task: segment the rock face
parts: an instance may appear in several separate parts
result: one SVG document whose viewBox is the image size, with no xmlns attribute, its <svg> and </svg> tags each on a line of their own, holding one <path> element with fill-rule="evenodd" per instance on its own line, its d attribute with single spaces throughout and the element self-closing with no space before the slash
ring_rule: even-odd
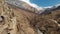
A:
<svg viewBox="0 0 60 34">
<path fill-rule="evenodd" d="M 19 5 L 17 5 L 14 3 L 14 5 L 12 5 L 13 3 L 12 2 L 14 2 L 14 0 L 13 0 L 10 2 L 10 0 L 7 0 L 5 1 L 5 0 L 0 0 L 0 34 L 60 34 L 60 10 L 55 10 L 50 12 L 51 13 L 41 14 L 41 15 L 36 14 L 38 13 L 36 9 L 30 6 L 28 4 L 24 4 L 24 1 L 23 4 L 25 6 L 25 8 L 21 7 L 20 5 L 22 2 L 20 3 L 19 1 L 15 0 L 15 3 L 16 1 L 18 2 L 17 4 L 19 4 Z M 28 7 L 26 8 L 26 7 Z M 9 1 L 9 2 L 8 2 Z M 10 3 L 11 3 L 11 4 Z M 20 4 L 19 3 L 20 3 Z M 23 8 L 23 9 L 22 8 Z"/>
</svg>

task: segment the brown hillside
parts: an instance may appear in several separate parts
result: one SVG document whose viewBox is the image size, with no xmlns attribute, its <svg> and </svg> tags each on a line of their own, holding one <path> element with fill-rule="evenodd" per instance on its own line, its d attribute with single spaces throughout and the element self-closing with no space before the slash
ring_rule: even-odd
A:
<svg viewBox="0 0 60 34">
<path fill-rule="evenodd" d="M 3 2 L 1 3 L 2 6 L 0 7 L 0 34 L 37 34 L 37 32 L 36 31 L 34 31 L 34 29 L 30 26 L 30 20 L 37 15 L 36 14 L 31 13 L 25 10 L 23 10 L 16 7 L 13 7 L 11 5 L 8 5 L 7 3 L 4 3 L 4 1 L 3 0 L 1 2 Z M 3 4 L 2 3 L 3 3 Z"/>
<path fill-rule="evenodd" d="M 4 0 L 0 0 L 0 34 L 42 34 L 40 33 L 45 34 L 60 34 L 60 10 L 56 10 L 52 11 L 49 13 L 41 15 L 36 14 L 35 11 L 37 12 L 37 10 L 36 9 L 32 7 L 27 4 L 24 4 L 24 6 L 25 6 L 29 9 L 25 10 L 20 8 L 12 5 L 10 4 L 5 3 L 5 1 Z M 31 9 L 32 8 L 34 9 Z"/>
</svg>

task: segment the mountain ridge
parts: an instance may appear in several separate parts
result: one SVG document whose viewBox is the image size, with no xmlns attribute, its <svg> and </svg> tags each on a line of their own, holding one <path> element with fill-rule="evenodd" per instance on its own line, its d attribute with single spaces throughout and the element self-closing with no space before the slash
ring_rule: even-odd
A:
<svg viewBox="0 0 60 34">
<path fill-rule="evenodd" d="M 42 10 L 38 10 L 35 8 L 31 6 L 27 3 L 23 1 L 19 0 L 16 1 L 16 0 L 11 1 L 13 0 L 6 0 L 6 3 L 10 3 L 8 4 L 14 5 L 23 9 L 28 10 L 37 14 L 41 14 L 47 11 L 49 12 L 49 10 L 54 10 L 55 8 L 55 10 L 60 7 L 57 6 L 60 6 L 60 4 L 58 4 L 49 8 L 49 7 L 46 8 L 42 7 L 43 9 Z M 13 4 L 13 2 L 14 2 L 14 3 Z"/>
</svg>

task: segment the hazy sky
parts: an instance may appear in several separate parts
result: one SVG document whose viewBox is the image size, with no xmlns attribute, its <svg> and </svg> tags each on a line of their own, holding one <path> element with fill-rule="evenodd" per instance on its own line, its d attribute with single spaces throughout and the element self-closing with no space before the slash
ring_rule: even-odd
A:
<svg viewBox="0 0 60 34">
<path fill-rule="evenodd" d="M 37 4 L 39 6 L 45 7 L 49 6 L 53 6 L 57 4 L 60 4 L 60 0 L 30 0 L 30 2 Z"/>
</svg>

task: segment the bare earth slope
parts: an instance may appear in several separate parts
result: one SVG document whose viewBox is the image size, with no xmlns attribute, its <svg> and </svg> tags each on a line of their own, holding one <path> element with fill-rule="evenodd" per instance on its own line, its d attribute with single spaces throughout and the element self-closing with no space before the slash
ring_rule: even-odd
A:
<svg viewBox="0 0 60 34">
<path fill-rule="evenodd" d="M 37 15 L 32 13 L 31 13 L 24 10 L 20 9 L 16 7 L 14 7 L 6 3 L 4 3 L 4 0 L 2 0 L 0 1 L 2 6 L 0 8 L 0 34 L 37 34 L 36 30 L 35 32 L 34 30 L 30 25 L 30 20 L 35 16 Z"/>
<path fill-rule="evenodd" d="M 32 7 L 27 4 L 23 5 L 27 7 L 27 9 L 23 9 L 19 7 L 12 5 L 8 3 L 4 3 L 6 2 L 4 0 L 0 0 L 0 34 L 60 34 L 60 10 L 55 10 L 45 14 L 39 15 L 35 13 L 37 12 L 38 13 L 36 9 Z M 32 8 L 34 9 L 31 9 Z"/>
</svg>

